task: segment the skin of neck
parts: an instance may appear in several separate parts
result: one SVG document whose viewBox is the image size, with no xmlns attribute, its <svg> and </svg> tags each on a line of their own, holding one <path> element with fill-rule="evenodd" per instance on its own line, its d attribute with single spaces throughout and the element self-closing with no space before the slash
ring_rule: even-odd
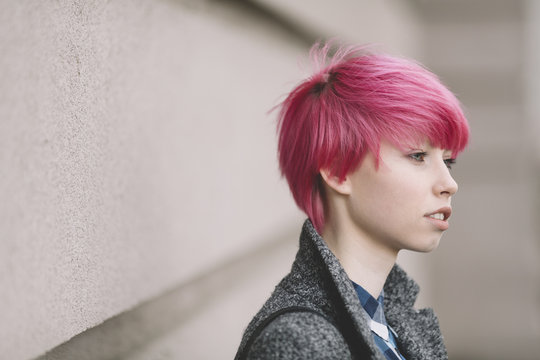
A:
<svg viewBox="0 0 540 360">
<path fill-rule="evenodd" d="M 349 215 L 346 206 L 346 197 L 328 189 L 327 197 L 326 221 L 321 235 L 330 249 L 340 262 L 350 279 L 361 286 L 375 298 L 379 296 L 389 273 L 395 263 L 399 250 L 390 248 L 379 239 L 375 239 L 357 226 Z"/>
</svg>

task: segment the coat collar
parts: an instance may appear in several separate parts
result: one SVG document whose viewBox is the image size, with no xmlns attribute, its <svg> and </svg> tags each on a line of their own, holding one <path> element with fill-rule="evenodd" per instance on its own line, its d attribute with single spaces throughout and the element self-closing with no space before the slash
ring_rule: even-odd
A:
<svg viewBox="0 0 540 360">
<path fill-rule="evenodd" d="M 446 351 L 438 325 L 438 320 L 431 309 L 415 310 L 413 307 L 419 291 L 418 285 L 398 265 L 394 265 L 384 285 L 385 299 L 385 315 L 389 324 L 398 333 L 398 342 L 407 360 L 422 360 L 447 359 Z M 331 251 L 308 219 L 305 221 L 300 239 L 300 248 L 295 264 L 299 265 L 304 262 L 309 266 L 309 262 L 315 261 L 315 268 L 318 261 L 322 262 L 322 267 L 328 271 L 330 279 L 337 291 L 343 306 L 351 322 L 350 324 L 354 332 L 363 339 L 368 349 L 362 349 L 369 352 L 372 359 L 385 359 L 378 349 L 373 340 L 370 329 L 368 316 L 363 309 L 350 279 L 336 257 Z"/>
</svg>

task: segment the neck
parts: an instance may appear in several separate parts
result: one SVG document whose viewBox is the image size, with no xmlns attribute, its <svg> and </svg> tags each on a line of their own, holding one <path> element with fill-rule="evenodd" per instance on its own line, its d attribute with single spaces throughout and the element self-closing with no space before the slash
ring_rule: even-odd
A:
<svg viewBox="0 0 540 360">
<path fill-rule="evenodd" d="M 354 228 L 328 221 L 323 231 L 322 236 L 330 249 L 339 260 L 344 269 L 351 280 L 360 285 L 376 299 L 381 292 L 388 275 L 396 261 L 398 251 L 384 246 L 381 242 L 371 238 L 366 234 L 362 233 Z"/>
</svg>

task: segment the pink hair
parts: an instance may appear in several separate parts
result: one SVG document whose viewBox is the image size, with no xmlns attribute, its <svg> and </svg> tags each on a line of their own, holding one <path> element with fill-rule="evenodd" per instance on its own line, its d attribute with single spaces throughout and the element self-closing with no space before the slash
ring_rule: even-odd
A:
<svg viewBox="0 0 540 360">
<path fill-rule="evenodd" d="M 317 231 L 321 232 L 325 223 L 323 186 L 320 174 L 320 169 L 328 169 L 331 175 L 343 180 L 347 174 L 358 167 L 368 150 L 376 156 L 378 162 L 380 141 L 384 139 L 399 147 L 409 144 L 414 144 L 427 138 L 433 146 L 452 150 L 453 158 L 465 148 L 468 141 L 469 127 L 458 100 L 440 81 L 436 76 L 419 64 L 407 59 L 367 52 L 364 47 L 340 47 L 333 56 L 329 56 L 331 44 L 315 44 L 310 51 L 310 55 L 318 69 L 315 74 L 295 87 L 281 105 L 278 123 L 279 138 L 278 143 L 279 162 L 282 173 L 286 178 L 297 205 L 308 215 Z"/>
</svg>

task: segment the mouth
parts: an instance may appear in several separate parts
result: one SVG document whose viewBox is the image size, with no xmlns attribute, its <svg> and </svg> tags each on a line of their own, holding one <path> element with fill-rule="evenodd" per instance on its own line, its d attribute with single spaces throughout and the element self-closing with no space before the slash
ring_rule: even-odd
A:
<svg viewBox="0 0 540 360">
<path fill-rule="evenodd" d="M 424 215 L 434 226 L 443 231 L 448 229 L 449 225 L 447 221 L 448 219 L 451 215 L 452 209 L 449 207 L 444 207 L 442 208 L 437 210 L 431 213 Z"/>
<path fill-rule="evenodd" d="M 444 207 L 423 216 L 431 218 L 438 220 L 447 221 L 448 219 L 451 215 L 452 211 L 451 207 Z"/>
</svg>

